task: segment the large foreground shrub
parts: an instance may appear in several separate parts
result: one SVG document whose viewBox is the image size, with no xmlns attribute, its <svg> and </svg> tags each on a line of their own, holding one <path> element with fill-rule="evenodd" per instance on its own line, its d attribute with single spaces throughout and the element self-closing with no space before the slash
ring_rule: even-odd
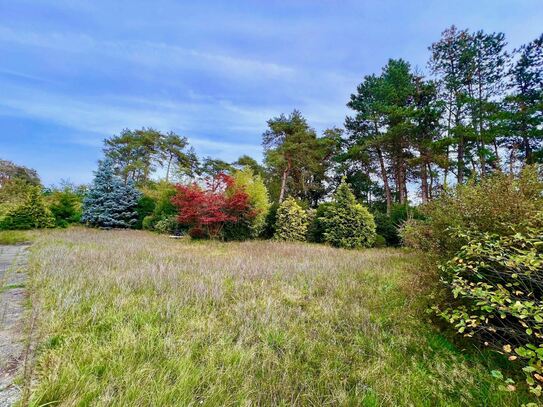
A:
<svg viewBox="0 0 543 407">
<path fill-rule="evenodd" d="M 369 247 L 373 245 L 376 235 L 376 226 L 373 217 L 366 208 L 357 202 L 354 195 L 345 181 L 343 179 L 336 192 L 332 203 L 326 206 L 323 214 L 319 218 L 319 222 L 323 228 L 323 240 L 328 243 L 336 247 L 349 248 L 354 248 Z"/>
<path fill-rule="evenodd" d="M 509 356 L 510 361 L 516 360 L 521 362 L 532 392 L 539 396 L 542 392 L 543 372 L 543 212 L 533 226 L 520 233 L 504 235 L 485 233 L 468 234 L 461 237 L 469 242 L 462 247 L 455 257 L 445 263 L 441 268 L 442 279 L 448 291 L 453 297 L 447 306 L 435 306 L 436 313 L 452 325 L 458 332 L 469 337 L 475 337 L 486 344 L 497 348 Z"/>
<path fill-rule="evenodd" d="M 276 223 L 274 239 L 288 241 L 305 241 L 306 239 L 309 223 L 308 217 L 306 211 L 298 204 L 294 198 L 288 196 L 280 205 L 277 210 L 276 217 Z"/>
<path fill-rule="evenodd" d="M 467 243 L 464 232 L 496 233 L 502 235 L 508 235 L 512 233 L 511 225 L 515 225 L 517 231 L 523 231 L 537 212 L 543 207 L 543 182 L 537 168 L 532 166 L 524 169 L 518 177 L 504 174 L 496 174 L 478 181 L 474 180 L 445 192 L 438 198 L 423 206 L 421 210 L 425 216 L 425 220 L 415 220 L 407 221 L 401 231 L 402 238 L 405 245 L 421 249 L 441 257 L 450 257 Z"/>
<path fill-rule="evenodd" d="M 83 213 L 80 221 L 91 226 L 103 227 L 122 228 L 132 227 L 137 223 L 138 215 L 136 210 L 141 193 L 137 190 L 131 181 L 124 183 L 122 179 L 115 174 L 113 163 L 108 157 L 100 163 L 92 184 L 83 202 Z"/>
<path fill-rule="evenodd" d="M 50 211 L 47 207 L 42 196 L 41 187 L 27 184 L 27 189 L 24 197 L 21 202 L 6 204 L 0 212 L 0 229 L 7 230 L 15 230 L 17 229 L 24 230 L 28 229 L 54 227 L 55 223 L 54 218 Z"/>
<path fill-rule="evenodd" d="M 434 311 L 452 325 L 461 334 L 478 340 L 479 344 L 493 347 L 508 355 L 511 361 L 521 362 L 533 392 L 539 395 L 543 381 L 543 301 L 543 219 L 540 211 L 543 207 L 543 183 L 537 167 L 527 167 L 517 176 L 496 174 L 478 181 L 473 180 L 444 193 L 437 199 L 422 207 L 425 220 L 407 221 L 402 230 L 402 237 L 407 245 L 424 250 L 431 267 L 437 266 L 443 289 L 435 297 Z M 508 378 L 508 390 L 515 390 L 512 381 Z M 498 378 L 502 375 L 498 372 L 493 372 Z"/>
</svg>

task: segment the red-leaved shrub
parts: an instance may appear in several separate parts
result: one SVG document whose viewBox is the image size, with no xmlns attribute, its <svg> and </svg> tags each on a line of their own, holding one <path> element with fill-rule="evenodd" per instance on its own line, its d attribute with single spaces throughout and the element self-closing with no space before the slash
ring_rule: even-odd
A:
<svg viewBox="0 0 543 407">
<path fill-rule="evenodd" d="M 189 234 L 193 237 L 202 237 L 217 238 L 221 236 L 221 231 L 227 223 L 237 223 L 245 219 L 252 219 L 256 214 L 250 207 L 248 194 L 241 188 L 235 185 L 234 179 L 230 176 L 222 173 L 206 181 L 206 189 L 197 184 L 181 185 L 176 185 L 177 193 L 172 199 L 172 203 L 179 209 L 178 222 L 189 227 Z"/>
</svg>

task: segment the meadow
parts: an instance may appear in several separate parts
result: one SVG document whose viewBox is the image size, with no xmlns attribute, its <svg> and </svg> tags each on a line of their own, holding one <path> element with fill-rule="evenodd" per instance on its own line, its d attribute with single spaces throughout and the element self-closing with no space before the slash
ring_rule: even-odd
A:
<svg viewBox="0 0 543 407">
<path fill-rule="evenodd" d="M 192 405 L 205 406 L 264 405 L 439 406 L 482 405 L 503 406 L 520 405 L 530 400 L 524 391 L 508 392 L 500 389 L 500 383 L 489 372 L 507 365 L 500 355 L 454 344 L 428 319 L 428 286 L 416 255 L 401 249 L 342 250 L 316 244 L 267 241 L 229 242 L 176 240 L 149 232 L 129 230 L 105 231 L 75 227 L 64 230 L 49 230 L 36 233 L 29 260 L 29 315 L 34 353 L 24 370 L 22 403 L 34 406 L 53 405 L 143 406 Z"/>
</svg>

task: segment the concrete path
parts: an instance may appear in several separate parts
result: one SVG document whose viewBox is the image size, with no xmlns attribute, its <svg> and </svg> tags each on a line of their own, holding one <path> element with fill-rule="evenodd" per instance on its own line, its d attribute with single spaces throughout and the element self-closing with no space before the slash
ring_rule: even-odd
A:
<svg viewBox="0 0 543 407">
<path fill-rule="evenodd" d="M 27 245 L 18 245 L 10 246 L 0 245 L 0 407 L 12 406 L 19 399 L 19 389 L 13 382 L 19 371 L 24 354 L 23 331 L 23 317 L 25 293 L 24 284 L 26 280 Z"/>
</svg>

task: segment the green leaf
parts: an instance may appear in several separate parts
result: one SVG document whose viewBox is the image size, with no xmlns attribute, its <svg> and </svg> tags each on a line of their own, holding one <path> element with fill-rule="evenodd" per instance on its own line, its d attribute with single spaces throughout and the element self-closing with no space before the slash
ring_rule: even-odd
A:
<svg viewBox="0 0 543 407">
<path fill-rule="evenodd" d="M 492 376 L 497 379 L 503 380 L 504 378 L 502 372 L 498 370 L 492 370 L 491 373 Z"/>
</svg>

